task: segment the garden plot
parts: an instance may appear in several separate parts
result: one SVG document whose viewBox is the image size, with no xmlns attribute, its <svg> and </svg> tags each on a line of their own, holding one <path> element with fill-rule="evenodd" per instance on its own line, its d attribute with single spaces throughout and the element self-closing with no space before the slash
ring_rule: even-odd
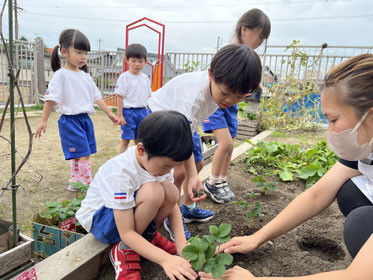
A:
<svg viewBox="0 0 373 280">
<path fill-rule="evenodd" d="M 244 255 L 238 254 L 234 255 L 232 266 L 239 265 L 249 270 L 256 276 L 289 276 L 304 275 L 333 270 L 342 269 L 348 266 L 351 260 L 343 242 L 343 226 L 344 218 L 334 202 L 328 209 L 316 217 L 290 232 L 262 246 L 254 252 Z M 243 161 L 242 157 L 232 163 L 229 175 L 230 186 L 237 197 L 236 201 L 245 201 L 249 204 L 254 205 L 258 202 L 262 207 L 260 216 L 255 214 L 249 228 L 248 219 L 244 216 L 250 209 L 245 210 L 233 203 L 223 204 L 215 204 L 208 199 L 201 203 L 201 207 L 215 211 L 215 217 L 207 223 L 197 223 L 187 224 L 192 236 L 197 235 L 201 236 L 209 234 L 209 226 L 230 223 L 232 227 L 231 236 L 236 236 L 252 234 L 262 227 L 278 214 L 292 199 L 305 190 L 307 179 L 296 179 L 290 182 L 283 182 L 278 175 L 264 176 L 265 184 L 276 183 L 276 190 L 269 189 L 263 196 L 264 187 L 257 188 L 258 182 L 253 182 L 257 176 L 248 172 L 249 168 Z M 299 144 L 301 148 L 309 148 L 323 138 L 324 133 L 284 132 L 275 132 L 271 138 L 264 140 L 268 143 L 273 140 L 282 143 Z M 159 265 L 143 260 L 142 264 L 142 279 L 168 279 Z M 114 271 L 109 264 L 96 279 L 113 279 Z M 260 195 L 248 196 L 247 193 L 263 193 Z M 167 235 L 162 228 L 160 233 Z"/>
</svg>

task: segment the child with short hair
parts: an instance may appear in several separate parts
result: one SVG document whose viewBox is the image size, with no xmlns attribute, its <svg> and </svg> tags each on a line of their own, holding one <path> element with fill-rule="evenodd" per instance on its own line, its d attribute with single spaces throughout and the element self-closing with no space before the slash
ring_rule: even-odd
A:
<svg viewBox="0 0 373 280">
<path fill-rule="evenodd" d="M 185 115 L 190 123 L 192 132 L 194 132 L 200 123 L 216 111 L 217 108 L 227 108 L 239 102 L 256 91 L 260 83 L 262 68 L 260 58 L 250 47 L 232 44 L 224 47 L 217 52 L 213 58 L 208 71 L 202 72 L 185 73 L 174 78 L 157 91 L 153 93 L 148 102 L 151 111 L 159 111 L 173 109 Z M 207 196 L 195 197 L 192 190 L 202 190 L 202 184 L 199 178 L 194 161 L 194 155 L 183 164 L 183 165 L 176 167 L 174 177 L 177 178 L 179 183 L 178 188 L 181 189 L 181 184 L 186 176 L 186 181 L 183 186 L 184 192 L 183 200 L 184 204 L 179 207 L 186 223 L 194 221 L 201 222 L 209 221 L 214 215 L 213 211 L 200 209 L 196 202 L 203 200 Z M 173 238 L 172 227 L 165 221 L 165 229 L 170 233 L 171 238 Z M 190 234 L 185 226 L 185 234 L 188 238 Z"/>
<path fill-rule="evenodd" d="M 220 108 L 201 124 L 205 133 L 213 132 L 219 144 L 217 149 L 213 157 L 212 162 L 211 173 L 208 179 L 204 183 L 204 188 L 206 192 L 211 199 L 218 203 L 225 203 L 234 199 L 236 197 L 229 187 L 227 180 L 227 174 L 231 159 L 234 147 L 234 139 L 237 135 L 238 122 L 237 118 L 238 108 L 237 104 L 227 108 Z M 258 48 L 262 44 L 266 44 L 268 38 L 270 34 L 271 26 L 270 20 L 266 14 L 260 10 L 254 8 L 244 13 L 236 24 L 234 43 L 247 45 L 254 49 Z M 259 102 L 261 97 L 261 90 L 254 93 L 250 98 Z"/>
<path fill-rule="evenodd" d="M 138 135 L 138 144 L 130 148 L 125 152 L 107 161 L 98 171 L 76 216 L 83 227 L 101 241 L 108 244 L 115 244 L 110 253 L 110 258 L 116 272 L 116 279 L 140 279 L 140 255 L 162 266 L 167 276 L 172 279 L 179 278 L 182 274 L 189 279 L 193 279 L 197 276 L 186 259 L 173 255 L 177 253 L 181 256 L 181 251 L 186 244 L 180 211 L 178 205 L 179 193 L 173 182 L 173 168 L 180 165 L 191 156 L 193 148 L 192 136 L 189 123 L 183 115 L 174 111 L 163 111 L 153 113 L 146 117 L 140 125 Z M 175 232 L 176 244 L 165 239 L 157 230 L 167 216 Z"/>
<path fill-rule="evenodd" d="M 145 65 L 146 61 L 147 51 L 145 47 L 139 44 L 132 44 L 127 47 L 125 56 L 129 66 L 129 70 L 121 74 L 115 86 L 115 93 L 117 97 L 117 114 L 120 120 L 125 124 L 121 126 L 121 133 L 120 154 L 127 150 L 130 140 L 134 140 L 136 145 L 138 141 L 138 137 L 137 133 L 139 126 L 148 113 L 147 106 L 147 100 L 151 93 L 151 88 L 150 81 L 147 75 L 141 72 Z"/>
<path fill-rule="evenodd" d="M 44 96 L 45 102 L 41 121 L 35 134 L 37 138 L 46 132 L 47 122 L 53 106 L 57 106 L 57 113 L 62 114 L 58 122 L 59 131 L 61 139 L 62 149 L 66 160 L 71 160 L 71 178 L 70 183 L 81 181 L 86 185 L 91 184 L 90 155 L 96 153 L 97 150 L 93 124 L 89 116 L 94 113 L 94 104 L 98 105 L 115 125 L 119 124 L 120 120 L 113 114 L 103 100 L 99 91 L 92 78 L 87 72 L 87 54 L 90 50 L 90 44 L 88 38 L 80 31 L 73 29 L 67 29 L 62 32 L 59 39 L 59 43 L 54 49 L 51 58 L 52 69 L 55 73 L 49 84 Z M 58 51 L 60 51 L 66 62 L 65 66 L 61 69 L 61 63 L 59 57 Z M 69 183 L 68 190 L 73 191 L 77 190 Z"/>
</svg>

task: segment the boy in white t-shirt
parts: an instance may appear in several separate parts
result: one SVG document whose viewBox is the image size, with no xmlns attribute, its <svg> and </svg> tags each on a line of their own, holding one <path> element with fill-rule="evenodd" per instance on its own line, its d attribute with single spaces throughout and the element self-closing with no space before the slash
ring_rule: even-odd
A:
<svg viewBox="0 0 373 280">
<path fill-rule="evenodd" d="M 125 152 L 107 161 L 98 171 L 95 176 L 76 216 L 82 226 L 102 242 L 114 245 L 109 255 L 116 272 L 116 279 L 140 279 L 140 255 L 162 266 L 167 276 L 172 279 L 179 278 L 182 274 L 188 279 L 195 279 L 196 275 L 188 261 L 181 257 L 173 255 L 177 253 L 181 256 L 181 251 L 186 244 L 181 215 L 178 205 L 179 195 L 178 189 L 173 183 L 173 168 L 181 165 L 192 155 L 193 143 L 190 126 L 185 116 L 175 111 L 163 111 L 151 114 L 145 118 L 139 128 L 137 145 L 130 148 Z M 176 243 L 171 242 L 161 236 L 157 229 L 167 216 L 175 231 Z"/>
<path fill-rule="evenodd" d="M 145 47 L 139 44 L 132 44 L 127 47 L 125 56 L 129 66 L 129 70 L 121 74 L 117 81 L 115 88 L 115 93 L 117 97 L 117 114 L 119 118 L 125 125 L 121 125 L 121 133 L 120 154 L 127 150 L 130 140 L 134 140 L 135 144 L 137 144 L 137 133 L 139 126 L 148 113 L 147 108 L 147 100 L 151 93 L 151 88 L 150 81 L 147 75 L 141 72 L 146 62 L 147 51 Z"/>
<path fill-rule="evenodd" d="M 231 44 L 224 47 L 215 54 L 212 60 L 208 71 L 202 72 L 187 73 L 177 76 L 167 83 L 161 88 L 152 94 L 148 102 L 150 111 L 175 110 L 185 115 L 191 126 L 192 132 L 195 132 L 197 127 L 207 118 L 219 108 L 227 108 L 239 102 L 258 89 L 261 77 L 262 67 L 260 59 L 256 53 L 249 47 L 242 45 L 235 45 Z M 176 167 L 174 175 L 175 185 L 180 189 L 184 180 L 184 193 L 183 200 L 184 204 L 180 207 L 185 223 L 196 221 L 201 222 L 209 221 L 214 215 L 213 211 L 200 209 L 196 202 L 205 199 L 206 195 L 194 197 L 193 191 L 199 190 L 203 189 L 201 181 L 198 176 L 194 160 L 194 155 L 181 166 Z M 164 226 L 169 233 L 173 240 L 173 234 L 172 229 L 166 219 Z M 187 239 L 191 236 L 184 224 L 185 235 Z M 225 191 L 223 189 L 215 191 Z"/>
</svg>

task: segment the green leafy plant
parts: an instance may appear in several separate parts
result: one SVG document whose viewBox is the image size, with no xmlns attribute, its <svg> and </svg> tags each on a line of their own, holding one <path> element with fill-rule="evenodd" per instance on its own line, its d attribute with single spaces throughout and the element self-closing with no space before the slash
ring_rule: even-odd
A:
<svg viewBox="0 0 373 280">
<path fill-rule="evenodd" d="M 86 185 L 84 184 L 80 181 L 76 182 L 72 182 L 69 184 L 79 192 L 84 193 L 86 193 L 87 192 L 90 185 Z"/>
<path fill-rule="evenodd" d="M 187 259 L 191 261 L 191 264 L 194 270 L 198 271 L 202 270 L 207 273 L 212 273 L 213 277 L 217 279 L 221 277 L 226 270 L 226 266 L 232 264 L 233 258 L 230 254 L 220 253 L 215 256 L 216 248 L 221 244 L 230 240 L 231 225 L 222 223 L 219 227 L 212 225 L 209 228 L 210 235 L 205 235 L 201 238 L 198 236 L 192 237 L 188 242 L 189 245 L 185 246 L 182 251 L 182 255 Z"/>
<path fill-rule="evenodd" d="M 285 52 L 289 52 L 287 60 L 282 59 L 281 64 L 281 69 L 287 69 L 281 75 L 280 81 L 271 83 L 271 87 L 265 89 L 265 96 L 268 98 L 263 98 L 258 113 L 260 126 L 262 130 L 270 128 L 299 129 L 304 129 L 315 130 L 319 129 L 315 123 L 320 121 L 320 99 L 314 98 L 308 98 L 312 95 L 320 92 L 318 83 L 319 75 L 319 68 L 323 51 L 321 47 L 320 52 L 310 59 L 308 55 L 300 46 L 300 40 L 294 40 L 291 44 L 286 47 Z"/>
<path fill-rule="evenodd" d="M 248 152 L 243 160 L 248 167 L 248 171 L 255 175 L 263 174 L 266 175 L 277 175 L 282 181 L 293 181 L 299 178 L 306 181 L 306 187 L 308 188 L 321 178 L 335 163 L 338 159 L 336 155 L 329 149 L 325 140 L 317 142 L 311 149 L 302 149 L 298 144 L 286 144 L 273 141 L 267 144 L 261 141 Z"/>
<path fill-rule="evenodd" d="M 253 120 L 257 120 L 258 118 L 257 114 L 253 112 L 247 111 L 247 103 L 243 101 L 238 103 L 238 115 L 239 119 L 247 120 L 251 121 Z"/>
<path fill-rule="evenodd" d="M 277 183 L 267 183 L 263 177 L 261 176 L 257 176 L 253 178 L 252 177 L 251 181 L 256 183 L 256 188 L 264 189 L 263 190 L 264 195 L 266 195 L 271 191 L 277 190 L 276 189 L 276 187 Z"/>
<path fill-rule="evenodd" d="M 51 219 L 55 218 L 57 222 L 61 222 L 67 219 L 75 216 L 76 211 L 80 208 L 81 202 L 80 198 L 76 198 L 72 200 L 65 200 L 61 202 L 46 202 L 45 205 L 47 208 L 39 211 L 39 217 L 47 219 Z"/>
<path fill-rule="evenodd" d="M 259 217 L 263 216 L 262 211 L 262 206 L 260 202 L 255 202 L 255 204 L 252 204 L 246 201 L 237 201 L 233 203 L 237 205 L 245 211 L 247 211 L 248 212 L 244 212 L 244 215 L 247 220 L 247 224 L 249 228 L 251 228 L 256 218 Z"/>
</svg>

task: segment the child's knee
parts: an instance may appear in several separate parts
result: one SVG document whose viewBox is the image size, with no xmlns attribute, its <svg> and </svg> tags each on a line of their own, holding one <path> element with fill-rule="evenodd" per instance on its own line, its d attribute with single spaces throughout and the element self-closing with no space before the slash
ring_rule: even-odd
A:
<svg viewBox="0 0 373 280">
<path fill-rule="evenodd" d="M 164 202 L 170 205 L 174 205 L 178 203 L 180 198 L 180 194 L 178 189 L 174 184 L 170 184 L 169 187 L 168 185 L 166 190 L 165 188 L 165 200 Z"/>
<path fill-rule="evenodd" d="M 230 140 L 222 142 L 223 143 L 219 143 L 219 148 L 221 148 L 225 153 L 229 153 L 233 151 L 234 145 L 233 141 L 231 138 Z"/>
<path fill-rule="evenodd" d="M 141 200 L 147 203 L 151 204 L 155 206 L 159 206 L 162 205 L 165 199 L 165 193 L 163 188 L 162 185 L 156 182 L 149 182 L 147 183 L 146 183 L 141 187 L 142 191 L 141 196 L 142 194 Z"/>
</svg>

